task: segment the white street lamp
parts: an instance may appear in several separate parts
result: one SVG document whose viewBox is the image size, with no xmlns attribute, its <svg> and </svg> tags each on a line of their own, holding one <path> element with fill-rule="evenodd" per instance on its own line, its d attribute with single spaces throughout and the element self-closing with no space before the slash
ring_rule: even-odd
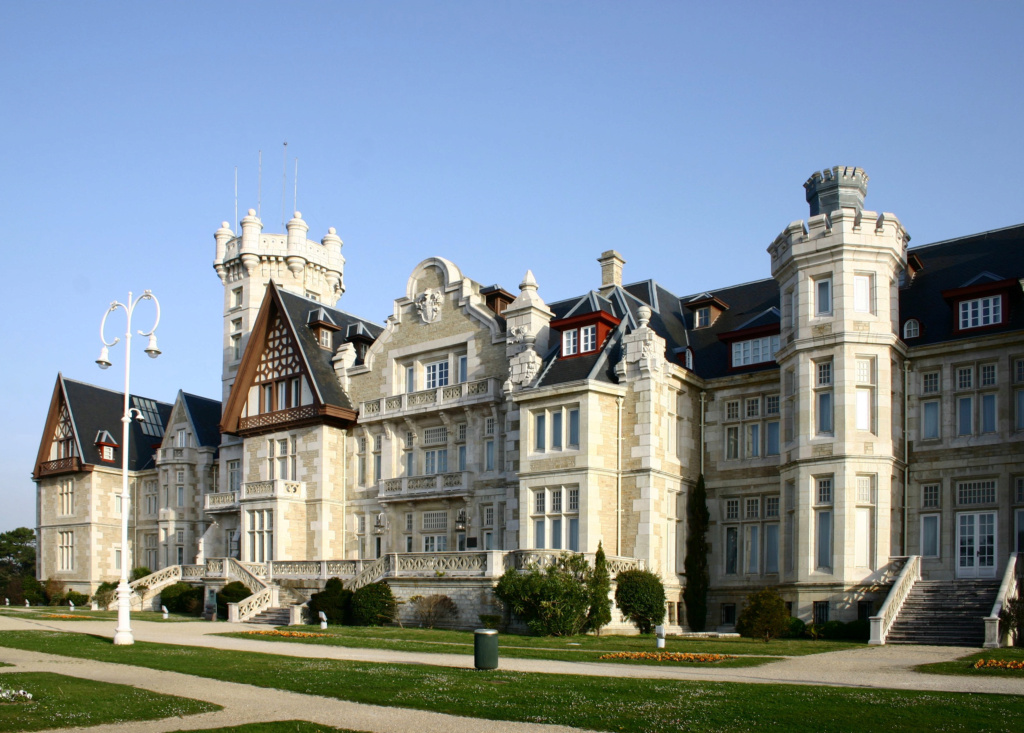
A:
<svg viewBox="0 0 1024 733">
<path fill-rule="evenodd" d="M 109 349 L 121 341 L 117 337 L 111 342 L 106 341 L 104 331 L 107 316 L 119 308 L 125 309 L 127 317 L 125 340 L 125 366 L 122 444 L 121 542 L 121 576 L 117 591 L 118 622 L 113 640 L 115 645 L 130 645 L 135 642 L 130 625 L 130 601 L 131 591 L 128 584 L 129 550 L 128 540 L 129 494 L 128 468 L 129 454 L 129 430 L 133 411 L 141 422 L 144 418 L 140 411 L 130 407 L 129 388 L 131 332 L 132 316 L 137 305 L 144 300 L 152 300 L 156 308 L 156 319 L 153 326 L 148 332 L 138 331 L 138 335 L 150 337 L 145 353 L 154 359 L 161 353 L 157 346 L 155 331 L 160 321 L 160 309 L 159 302 L 149 289 L 136 299 L 129 291 L 127 305 L 116 301 L 112 302 L 101 323 L 100 334 L 103 347 L 96 362 L 102 370 L 110 367 Z"/>
</svg>

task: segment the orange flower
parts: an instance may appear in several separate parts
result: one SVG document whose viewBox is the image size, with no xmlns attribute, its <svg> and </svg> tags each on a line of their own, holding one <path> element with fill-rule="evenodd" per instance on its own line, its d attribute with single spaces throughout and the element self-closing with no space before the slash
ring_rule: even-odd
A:
<svg viewBox="0 0 1024 733">
<path fill-rule="evenodd" d="M 267 636 L 283 637 L 290 638 L 309 638 L 326 637 L 330 635 L 326 634 L 306 632 L 271 630 L 253 630 L 251 631 L 239 632 L 246 635 Z"/>
<path fill-rule="evenodd" d="M 974 663 L 973 668 L 978 669 L 988 668 L 1016 670 L 1024 670 L 1024 660 L 1000 660 L 992 659 L 988 660 L 980 659 Z"/>
<path fill-rule="evenodd" d="M 731 655 L 700 653 L 656 652 L 619 652 L 602 655 L 599 659 L 647 660 L 654 661 L 683 662 L 712 663 L 735 658 Z"/>
</svg>

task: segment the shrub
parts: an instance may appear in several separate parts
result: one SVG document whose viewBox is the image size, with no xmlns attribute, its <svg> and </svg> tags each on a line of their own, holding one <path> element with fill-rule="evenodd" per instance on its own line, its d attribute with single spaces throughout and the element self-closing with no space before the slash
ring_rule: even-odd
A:
<svg viewBox="0 0 1024 733">
<path fill-rule="evenodd" d="M 747 596 L 746 602 L 737 620 L 736 630 L 743 636 L 763 639 L 767 644 L 772 638 L 782 636 L 790 629 L 790 618 L 782 598 L 774 589 L 767 588 L 754 592 Z"/>
<path fill-rule="evenodd" d="M 617 586 L 615 594 L 615 601 L 622 613 L 637 627 L 641 634 L 649 634 L 653 632 L 653 627 L 663 622 L 665 615 L 665 606 L 666 600 L 663 583 L 659 577 L 650 571 L 642 570 L 628 570 L 619 574 L 616 579 Z"/>
<path fill-rule="evenodd" d="M 51 577 L 46 580 L 42 590 L 44 599 L 47 604 L 51 606 L 55 606 L 59 604 L 65 593 L 65 585 L 63 581 Z"/>
<path fill-rule="evenodd" d="M 686 621 L 691 631 L 704 631 L 706 627 L 707 609 L 707 595 L 710 584 L 710 574 L 708 564 L 708 548 L 706 535 L 708 530 L 710 517 L 706 502 L 707 497 L 704 476 L 700 473 L 695 489 L 687 494 L 687 526 L 686 555 L 684 561 L 686 584 L 683 591 L 683 598 L 686 609 Z"/>
<path fill-rule="evenodd" d="M 170 612 L 197 615 L 203 610 L 203 588 L 194 586 L 183 582 L 178 582 L 161 590 L 161 603 Z"/>
<path fill-rule="evenodd" d="M 1024 646 L 1024 597 L 1009 600 L 1000 612 L 999 619 L 1000 635 L 1009 634 L 1011 643 L 1015 646 Z"/>
<path fill-rule="evenodd" d="M 101 610 L 105 610 L 108 606 L 116 600 L 116 596 L 117 582 L 105 581 L 99 585 L 92 598 L 97 604 Z"/>
<path fill-rule="evenodd" d="M 840 640 L 845 638 L 845 625 L 842 621 L 833 620 L 825 623 L 821 628 L 821 636 L 828 640 Z"/>
<path fill-rule="evenodd" d="M 788 621 L 788 627 L 785 636 L 788 638 L 803 638 L 805 634 L 807 626 L 799 617 L 790 617 Z"/>
<path fill-rule="evenodd" d="M 380 626 L 393 621 L 397 611 L 397 605 L 391 589 L 384 581 L 368 584 L 356 590 L 352 597 L 351 606 L 353 620 L 357 625 Z"/>
<path fill-rule="evenodd" d="M 249 597 L 251 593 L 247 587 L 241 582 L 235 581 L 225 585 L 223 589 L 217 593 L 217 606 L 218 618 L 227 620 L 228 616 L 227 603 L 237 603 Z"/>
<path fill-rule="evenodd" d="M 439 623 L 456 618 L 458 614 L 457 604 L 448 596 L 439 594 L 424 596 L 414 596 L 409 600 L 413 605 L 413 613 L 423 628 L 432 628 Z"/>
<path fill-rule="evenodd" d="M 352 624 L 351 607 L 353 592 L 345 588 L 342 581 L 338 578 L 331 578 L 327 582 L 323 591 L 311 595 L 308 607 L 313 623 L 319 622 L 319 613 L 323 612 L 329 622 L 337 624 Z"/>
<path fill-rule="evenodd" d="M 498 629 L 501 621 L 501 614 L 480 614 L 479 618 L 482 628 L 491 629 Z"/>
<path fill-rule="evenodd" d="M 590 575 L 588 586 L 590 601 L 586 629 L 600 635 L 601 628 L 611 622 L 611 602 L 610 595 L 611 585 L 606 556 L 601 542 L 599 542 L 593 570 Z"/>
<path fill-rule="evenodd" d="M 133 582 L 152 574 L 152 570 L 144 566 L 138 566 L 132 570 L 129 579 L 129 583 Z"/>
<path fill-rule="evenodd" d="M 527 625 L 531 632 L 538 635 L 569 636 L 581 633 L 587 626 L 592 600 L 592 592 L 588 585 L 592 571 L 585 557 L 579 554 L 563 553 L 545 571 L 533 565 L 525 574 L 511 568 L 505 572 L 495 589 L 495 594 L 502 603 Z"/>
<path fill-rule="evenodd" d="M 866 642 L 870 639 L 870 622 L 867 620 L 855 620 L 846 623 L 845 625 L 843 638 L 851 641 Z"/>
<path fill-rule="evenodd" d="M 76 608 L 80 608 L 88 604 L 89 600 L 89 596 L 72 590 L 69 590 L 60 601 L 58 605 L 70 605 L 70 602 L 74 604 Z"/>
</svg>

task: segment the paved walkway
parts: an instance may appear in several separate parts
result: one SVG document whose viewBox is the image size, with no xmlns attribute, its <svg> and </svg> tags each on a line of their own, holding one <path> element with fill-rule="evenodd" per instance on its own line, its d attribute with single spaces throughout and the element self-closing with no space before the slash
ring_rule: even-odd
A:
<svg viewBox="0 0 1024 733">
<path fill-rule="evenodd" d="M 450 731 L 469 724 L 474 730 L 541 733 L 573 730 L 563 727 L 472 719 L 414 710 L 366 705 L 142 668 L 0 648 L 0 660 L 17 665 L 5 671 L 47 671 L 136 686 L 160 692 L 209 701 L 226 707 L 224 711 L 185 718 L 89 728 L 90 731 L 165 731 L 224 726 L 264 720 L 298 719 L 366 731 Z M 751 668 L 687 668 L 502 658 L 501 669 L 513 671 L 635 678 L 846 686 L 851 687 L 1024 695 L 1024 679 L 928 675 L 912 671 L 915 665 L 951 660 L 978 650 L 958 647 L 882 646 L 788 658 Z M 462 668 L 473 667 L 472 654 L 436 654 L 239 639 L 213 635 L 234 630 L 252 630 L 252 625 L 199 622 L 159 623 L 134 620 L 133 628 L 136 640 L 268 653 L 289 656 L 377 662 L 412 663 Z M 0 631 L 18 629 L 55 630 L 113 636 L 114 622 L 41 620 L 0 616 Z"/>
</svg>

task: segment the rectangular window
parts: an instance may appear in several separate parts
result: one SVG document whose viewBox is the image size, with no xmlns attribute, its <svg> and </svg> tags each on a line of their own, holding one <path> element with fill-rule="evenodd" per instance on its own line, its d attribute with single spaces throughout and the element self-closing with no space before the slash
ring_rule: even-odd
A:
<svg viewBox="0 0 1024 733">
<path fill-rule="evenodd" d="M 981 386 L 983 387 L 996 385 L 996 365 L 993 364 L 981 365 Z"/>
<path fill-rule="evenodd" d="M 872 313 L 872 275 L 864 275 L 854 275 L 854 311 L 858 313 Z"/>
<path fill-rule="evenodd" d="M 535 450 L 541 452 L 545 450 L 546 444 L 546 414 L 542 413 L 535 414 Z"/>
<path fill-rule="evenodd" d="M 940 384 L 939 378 L 940 376 L 938 372 L 931 372 L 923 375 L 922 380 L 922 392 L 925 394 L 929 394 L 938 393 Z"/>
<path fill-rule="evenodd" d="M 765 518 L 775 518 L 779 517 L 780 498 L 777 496 L 770 496 L 765 498 Z"/>
<path fill-rule="evenodd" d="M 578 342 L 578 330 L 574 329 L 573 330 L 565 331 L 562 336 L 562 356 L 569 356 L 577 354 Z"/>
<path fill-rule="evenodd" d="M 447 464 L 447 449 L 432 450 L 424 451 L 424 475 L 431 475 L 439 473 L 446 473 L 448 469 Z"/>
<path fill-rule="evenodd" d="M 725 574 L 737 574 L 738 570 L 738 527 L 728 527 L 726 530 L 726 548 L 725 559 L 726 563 Z"/>
<path fill-rule="evenodd" d="M 378 482 L 381 480 L 382 468 L 382 456 L 379 454 L 375 454 L 373 458 L 373 462 L 374 482 Z"/>
<path fill-rule="evenodd" d="M 562 492 L 559 488 L 551 491 L 551 511 L 555 513 L 562 513 Z"/>
<path fill-rule="evenodd" d="M 1024 359 L 1016 359 L 1014 362 L 1014 382 L 1020 383 L 1024 382 Z"/>
<path fill-rule="evenodd" d="M 490 527 L 494 525 L 494 506 L 489 506 L 484 508 L 484 526 Z"/>
<path fill-rule="evenodd" d="M 818 569 L 831 569 L 832 565 L 832 512 L 827 510 L 819 510 L 817 513 L 817 543 L 816 564 Z"/>
<path fill-rule="evenodd" d="M 833 431 L 833 426 L 832 399 L 833 395 L 831 391 L 822 391 L 817 393 L 816 407 L 817 411 L 817 434 L 831 434 Z"/>
<path fill-rule="evenodd" d="M 545 549 L 545 539 L 546 525 L 544 519 L 539 519 L 535 521 L 535 549 Z"/>
<path fill-rule="evenodd" d="M 70 515 L 74 513 L 74 479 L 62 479 L 59 485 L 59 506 L 61 515 Z"/>
<path fill-rule="evenodd" d="M 114 553 L 114 570 L 121 570 L 122 558 L 122 553 L 121 549 L 116 549 Z"/>
<path fill-rule="evenodd" d="M 74 569 L 74 533 L 71 531 L 63 531 L 58 533 L 58 569 L 62 571 L 69 571 Z"/>
<path fill-rule="evenodd" d="M 597 349 L 596 336 L 596 325 L 591 325 L 589 326 L 585 326 L 580 329 L 580 349 L 581 353 L 593 351 Z"/>
<path fill-rule="evenodd" d="M 980 481 L 959 482 L 957 486 L 957 499 L 959 505 L 969 505 L 990 503 L 994 503 L 996 499 L 996 480 L 984 480 Z"/>
<path fill-rule="evenodd" d="M 769 456 L 778 455 L 780 451 L 779 444 L 779 421 L 774 421 L 766 424 L 766 439 L 765 454 Z"/>
<path fill-rule="evenodd" d="M 745 517 L 747 519 L 760 519 L 760 502 L 759 498 L 746 498 Z"/>
<path fill-rule="evenodd" d="M 177 507 L 184 507 L 184 502 L 185 490 L 184 486 L 177 486 Z"/>
<path fill-rule="evenodd" d="M 857 501 L 860 503 L 873 503 L 873 489 L 874 481 L 873 476 L 857 476 L 856 480 L 857 484 Z"/>
<path fill-rule="evenodd" d="M 721 623 L 725 626 L 731 626 L 735 624 L 736 620 L 736 603 L 723 603 L 721 606 Z"/>
<path fill-rule="evenodd" d="M 816 625 L 822 625 L 828 623 L 830 616 L 830 606 L 828 601 L 814 601 L 812 606 L 813 610 L 813 623 Z"/>
<path fill-rule="evenodd" d="M 448 385 L 449 381 L 449 364 L 447 360 L 426 364 L 425 368 L 426 382 L 425 389 L 434 389 Z"/>
<path fill-rule="evenodd" d="M 461 442 L 466 441 L 467 437 L 467 423 L 459 423 L 456 428 L 456 441 Z M 411 445 L 411 440 L 407 441 L 407 445 Z M 406 434 L 411 436 L 411 432 Z"/>
<path fill-rule="evenodd" d="M 959 326 L 961 330 L 997 324 L 1001 323 L 1001 307 L 1002 295 L 988 297 L 964 301 L 959 304 Z"/>
<path fill-rule="evenodd" d="M 176 434 L 176 438 L 175 447 L 182 448 L 187 447 L 187 433 L 185 429 L 179 429 Z"/>
<path fill-rule="evenodd" d="M 405 514 L 405 531 L 412 532 L 414 528 L 414 514 L 410 512 Z"/>
<path fill-rule="evenodd" d="M 981 433 L 991 433 L 996 432 L 996 394 L 987 394 L 981 396 Z"/>
<path fill-rule="evenodd" d="M 773 361 L 780 344 L 778 334 L 761 338 L 740 341 L 732 343 L 732 366 L 736 367 Z"/>
<path fill-rule="evenodd" d="M 739 520 L 739 510 L 740 504 L 739 499 L 728 499 L 726 502 L 726 520 Z"/>
<path fill-rule="evenodd" d="M 423 524 L 422 529 L 428 531 L 434 531 L 447 530 L 447 518 L 448 516 L 446 511 L 427 511 L 423 512 Z"/>
<path fill-rule="evenodd" d="M 740 405 L 739 401 L 730 401 L 726 403 L 726 420 L 735 420 L 739 419 L 739 409 Z"/>
<path fill-rule="evenodd" d="M 572 512 L 577 512 L 579 509 L 579 488 L 569 488 L 568 492 L 567 511 Z"/>
<path fill-rule="evenodd" d="M 710 325 L 710 307 L 702 307 L 697 309 L 696 310 L 694 316 L 694 328 L 701 328 Z"/>
<path fill-rule="evenodd" d="M 495 417 L 487 417 L 485 421 L 484 434 L 490 436 L 495 434 L 496 422 Z"/>
<path fill-rule="evenodd" d="M 780 411 L 779 408 L 779 395 L 770 395 L 765 397 L 765 415 L 767 416 L 778 415 Z"/>
<path fill-rule="evenodd" d="M 922 506 L 925 508 L 937 508 L 940 504 L 940 487 L 938 484 L 922 485 Z"/>
<path fill-rule="evenodd" d="M 423 435 L 423 441 L 425 445 L 432 445 L 444 443 L 448 442 L 448 429 L 444 426 L 425 428 Z M 380 450 L 380 448 L 375 446 L 375 450 Z"/>
<path fill-rule="evenodd" d="M 405 537 L 405 551 L 409 553 L 413 552 L 413 537 L 410 535 Z"/>
<path fill-rule="evenodd" d="M 1024 430 L 1024 389 L 1017 389 L 1015 395 L 1016 410 L 1015 419 L 1015 428 L 1018 430 Z"/>
<path fill-rule="evenodd" d="M 856 400 L 856 429 L 869 432 L 873 430 L 872 407 L 872 396 L 873 390 L 869 388 L 857 388 L 855 392 Z"/>
<path fill-rule="evenodd" d="M 542 514 L 546 513 L 546 494 L 544 490 L 539 490 L 535 492 L 534 514 Z"/>
<path fill-rule="evenodd" d="M 241 307 L 243 303 L 243 287 L 239 287 L 232 290 L 232 294 L 231 307 L 236 308 Z"/>
<path fill-rule="evenodd" d="M 739 456 L 739 427 L 732 426 L 726 428 L 726 459 L 737 459 Z"/>
<path fill-rule="evenodd" d="M 747 458 L 755 458 L 760 456 L 760 423 L 746 425 L 745 448 L 745 453 Z"/>
<path fill-rule="evenodd" d="M 973 388 L 973 367 L 962 367 L 957 369 L 957 389 L 960 390 Z"/>
<path fill-rule="evenodd" d="M 970 397 L 962 397 L 957 400 L 957 434 L 960 436 L 968 436 L 973 434 L 973 399 Z"/>
<path fill-rule="evenodd" d="M 495 443 L 493 440 L 489 440 L 484 443 L 485 451 L 485 462 L 484 471 L 495 471 Z"/>
<path fill-rule="evenodd" d="M 779 524 L 766 524 L 765 529 L 764 572 L 767 574 L 775 574 L 779 573 L 778 562 L 779 538 Z"/>
<path fill-rule="evenodd" d="M 568 438 L 567 442 L 569 448 L 579 448 L 579 409 L 570 409 L 568 412 Z"/>
<path fill-rule="evenodd" d="M 570 517 L 568 520 L 568 526 L 567 549 L 573 552 L 579 552 L 579 517 Z"/>
<path fill-rule="evenodd" d="M 817 504 L 832 504 L 832 478 L 820 478 L 816 480 L 817 496 Z"/>
<path fill-rule="evenodd" d="M 820 316 L 832 315 L 832 282 L 831 278 L 824 278 L 814 281 L 815 315 Z"/>
<path fill-rule="evenodd" d="M 562 424 L 563 416 L 561 410 L 555 410 L 551 416 L 551 448 L 560 450 L 562 448 L 563 428 Z"/>
<path fill-rule="evenodd" d="M 937 558 L 940 554 L 939 533 L 940 535 L 940 515 L 935 514 L 931 515 L 923 515 L 921 518 L 921 555 L 924 557 Z"/>
<path fill-rule="evenodd" d="M 458 357 L 458 379 L 459 383 L 463 383 L 467 381 L 468 377 L 468 360 L 467 356 L 463 355 Z"/>
<path fill-rule="evenodd" d="M 936 439 L 940 437 L 940 404 L 937 400 L 923 403 L 922 430 L 922 440 Z"/>
<path fill-rule="evenodd" d="M 415 366 L 406 366 L 406 392 L 410 393 L 415 391 Z"/>
<path fill-rule="evenodd" d="M 552 529 L 551 532 L 551 549 L 556 550 L 562 549 L 562 518 L 553 518 L 551 524 Z"/>
<path fill-rule="evenodd" d="M 412 451 L 408 451 L 404 453 L 405 472 L 407 476 L 415 475 L 415 453 Z"/>
<path fill-rule="evenodd" d="M 760 571 L 760 563 L 759 552 L 760 546 L 759 529 L 759 525 L 752 525 L 747 528 L 748 532 L 747 541 L 747 554 L 746 573 L 755 574 Z"/>
<path fill-rule="evenodd" d="M 466 471 L 467 445 L 458 445 L 458 471 Z"/>
<path fill-rule="evenodd" d="M 760 398 L 748 398 L 745 402 L 745 413 L 747 418 L 756 418 L 760 416 Z"/>
</svg>

